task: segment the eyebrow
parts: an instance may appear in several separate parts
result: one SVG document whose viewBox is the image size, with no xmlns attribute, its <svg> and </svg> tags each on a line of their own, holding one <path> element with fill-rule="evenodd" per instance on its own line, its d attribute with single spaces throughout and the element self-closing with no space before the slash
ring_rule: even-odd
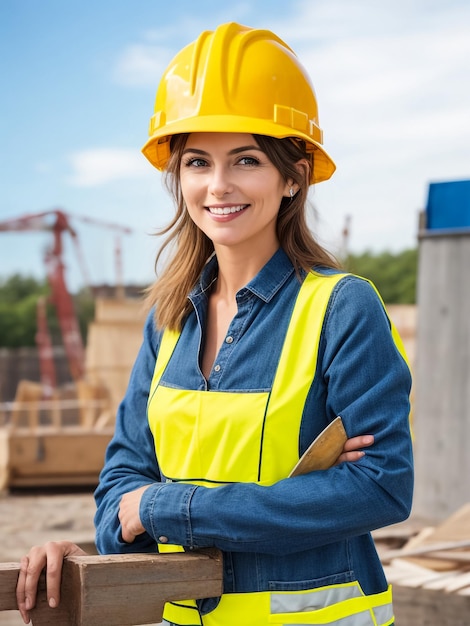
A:
<svg viewBox="0 0 470 626">
<path fill-rule="evenodd" d="M 228 155 L 232 155 L 251 150 L 255 150 L 263 152 L 259 146 L 255 145 L 246 145 L 248 146 L 243 146 L 235 148 L 229 151 Z M 210 154 L 206 151 L 195 148 L 187 148 L 183 151 L 183 155 L 189 152 L 202 155 L 208 155 Z"/>
</svg>

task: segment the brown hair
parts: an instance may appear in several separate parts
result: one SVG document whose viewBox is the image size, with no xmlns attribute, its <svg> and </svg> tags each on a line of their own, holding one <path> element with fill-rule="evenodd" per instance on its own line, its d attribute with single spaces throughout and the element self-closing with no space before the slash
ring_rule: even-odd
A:
<svg viewBox="0 0 470 626">
<path fill-rule="evenodd" d="M 187 295 L 195 285 L 204 266 L 214 251 L 213 242 L 194 224 L 186 210 L 181 191 L 179 176 L 180 163 L 188 135 L 182 134 L 173 136 L 171 143 L 171 152 L 164 178 L 165 185 L 174 198 L 176 209 L 175 216 L 168 226 L 159 231 L 159 235 L 168 235 L 158 253 L 155 264 L 157 266 L 165 250 L 172 249 L 161 274 L 147 292 L 147 303 L 149 307 L 156 306 L 155 318 L 158 327 L 179 330 L 184 319 L 192 307 Z M 281 174 L 285 181 L 293 180 L 300 188 L 293 198 L 282 198 L 277 221 L 277 233 L 281 246 L 289 257 L 298 274 L 301 269 L 308 271 L 315 266 L 338 267 L 336 260 L 315 240 L 307 224 L 306 211 L 310 175 L 314 154 L 306 152 L 304 141 L 288 138 L 280 139 L 259 135 L 253 135 L 257 143 Z M 297 164 L 303 160 L 308 161 L 309 167 L 299 168 Z"/>
</svg>

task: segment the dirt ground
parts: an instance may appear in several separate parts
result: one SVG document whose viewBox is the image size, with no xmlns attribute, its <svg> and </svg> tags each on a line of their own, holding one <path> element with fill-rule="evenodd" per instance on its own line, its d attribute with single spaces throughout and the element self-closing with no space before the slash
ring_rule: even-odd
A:
<svg viewBox="0 0 470 626">
<path fill-rule="evenodd" d="M 65 539 L 72 540 L 89 553 L 95 552 L 93 518 L 96 511 L 92 491 L 77 493 L 35 493 L 20 492 L 14 493 L 0 492 L 0 562 L 18 562 L 25 553 L 34 545 L 42 544 L 48 541 Z M 23 622 L 18 611 L 0 612 L 0 626 L 21 626 Z M 156 624 L 147 626 L 160 626 Z"/>
<path fill-rule="evenodd" d="M 93 519 L 95 511 L 95 505 L 92 492 L 87 493 L 57 494 L 6 493 L 0 494 L 0 561 L 18 561 L 32 545 L 44 543 L 49 540 L 70 539 L 79 544 L 83 542 L 88 545 L 94 541 L 94 532 Z"/>
<path fill-rule="evenodd" d="M 79 544 L 87 551 L 94 551 L 94 530 L 93 521 L 95 506 L 92 493 L 82 493 L 62 494 L 0 493 L 0 562 L 18 562 L 31 546 L 51 540 L 69 539 Z M 17 626 L 24 624 L 17 611 L 0 612 L 0 626 Z"/>
</svg>

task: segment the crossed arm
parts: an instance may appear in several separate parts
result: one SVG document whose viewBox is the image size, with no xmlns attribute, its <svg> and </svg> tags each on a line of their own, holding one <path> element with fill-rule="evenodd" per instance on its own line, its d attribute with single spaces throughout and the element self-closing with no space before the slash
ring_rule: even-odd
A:
<svg viewBox="0 0 470 626">
<path fill-rule="evenodd" d="M 30 622 L 29 611 L 35 607 L 38 582 L 42 571 L 46 567 L 46 580 L 48 603 L 53 608 L 59 605 L 62 567 L 63 561 L 67 556 L 83 556 L 87 554 L 79 546 L 69 541 L 49 542 L 43 545 L 32 547 L 27 555 L 23 556 L 21 560 L 21 567 L 17 585 L 17 598 L 18 608 L 25 624 Z M 131 544 L 137 536 L 145 531 L 140 520 L 139 509 L 141 497 L 147 486 L 145 486 L 128 493 L 123 496 L 120 503 L 119 516 L 123 540 Z M 348 439 L 344 446 L 343 451 L 335 464 L 358 461 L 366 453 L 361 449 L 372 445 L 374 439 L 372 435 L 365 435 Z"/>
</svg>

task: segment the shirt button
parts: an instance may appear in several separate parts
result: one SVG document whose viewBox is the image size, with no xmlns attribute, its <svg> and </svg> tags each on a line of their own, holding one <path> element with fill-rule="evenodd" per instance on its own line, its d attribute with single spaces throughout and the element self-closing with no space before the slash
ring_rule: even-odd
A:
<svg viewBox="0 0 470 626">
<path fill-rule="evenodd" d="M 214 370 L 215 372 L 219 372 L 221 368 L 221 367 L 218 363 L 216 366 L 215 364 Z"/>
<path fill-rule="evenodd" d="M 169 540 L 168 537 L 164 536 L 160 536 L 158 539 L 159 542 L 162 543 L 168 543 Z"/>
<path fill-rule="evenodd" d="M 227 342 L 225 343 L 231 344 L 233 341 L 233 337 L 231 336 L 227 336 L 225 341 Z"/>
</svg>

